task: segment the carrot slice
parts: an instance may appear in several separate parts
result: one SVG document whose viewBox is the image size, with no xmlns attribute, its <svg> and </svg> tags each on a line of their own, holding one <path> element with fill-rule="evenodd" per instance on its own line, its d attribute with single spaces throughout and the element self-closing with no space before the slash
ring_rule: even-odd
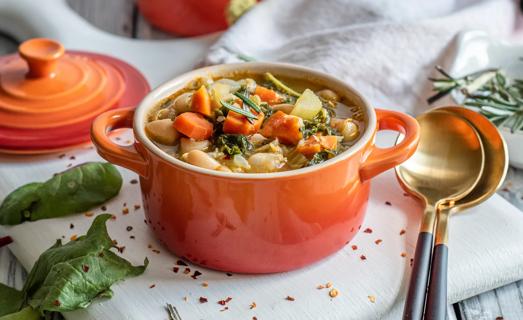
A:
<svg viewBox="0 0 523 320">
<path fill-rule="evenodd" d="M 337 147 L 338 140 L 336 136 L 330 136 L 312 135 L 307 140 L 300 142 L 296 148 L 296 150 L 306 156 L 311 156 L 325 149 L 330 150 L 335 150 Z"/>
<path fill-rule="evenodd" d="M 276 111 L 267 121 L 260 132 L 264 137 L 278 138 L 281 143 L 287 144 L 296 145 L 302 137 L 301 129 L 303 122 L 299 117 L 288 115 L 281 111 Z"/>
<path fill-rule="evenodd" d="M 264 113 L 257 114 L 256 112 L 252 112 L 259 117 L 255 120 L 253 124 L 250 123 L 245 116 L 239 114 L 233 111 L 229 111 L 227 116 L 224 122 L 223 129 L 224 133 L 236 134 L 240 134 L 249 135 L 258 132 L 264 119 Z"/>
<path fill-rule="evenodd" d="M 190 138 L 197 140 L 203 140 L 207 139 L 212 136 L 213 130 L 213 124 L 208 121 L 200 114 L 192 112 L 186 112 L 177 116 L 174 121 L 173 125 L 176 130 L 181 133 Z"/>
<path fill-rule="evenodd" d="M 282 99 L 280 97 L 276 92 L 270 89 L 257 85 L 254 94 L 259 96 L 261 100 L 270 104 L 275 104 L 280 103 Z"/>
<path fill-rule="evenodd" d="M 211 116 L 211 100 L 206 88 L 202 85 L 199 89 L 195 91 L 192 97 L 191 108 L 192 111 L 200 113 L 206 116 Z"/>
</svg>

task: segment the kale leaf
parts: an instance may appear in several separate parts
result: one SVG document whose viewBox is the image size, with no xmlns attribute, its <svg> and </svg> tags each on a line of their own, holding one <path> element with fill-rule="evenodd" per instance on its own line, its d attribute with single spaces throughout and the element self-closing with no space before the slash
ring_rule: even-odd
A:
<svg viewBox="0 0 523 320">
<path fill-rule="evenodd" d="M 0 317 L 0 320 L 40 320 L 41 316 L 39 312 L 30 307 L 25 307 L 19 311 L 14 313 L 7 314 L 3 316 Z"/>
<path fill-rule="evenodd" d="M 244 154 L 248 151 L 253 149 L 253 145 L 250 143 L 245 135 L 235 134 L 222 134 L 216 138 L 215 143 L 216 147 L 222 152 L 228 156 L 232 156 L 238 154 Z"/>
<path fill-rule="evenodd" d="M 304 125 L 301 130 L 304 140 L 311 136 L 317 133 L 321 133 L 325 135 L 331 135 L 335 134 L 335 129 L 330 126 L 330 117 L 329 113 L 326 109 L 322 109 L 312 120 L 304 120 Z"/>
<path fill-rule="evenodd" d="M 334 157 L 336 154 L 335 152 L 328 150 L 324 150 L 315 154 L 307 164 L 307 166 L 311 166 L 314 165 L 319 164 Z"/>
<path fill-rule="evenodd" d="M 58 217 L 85 211 L 105 202 L 118 194 L 122 185 L 122 177 L 116 168 L 109 163 L 91 162 L 70 169 L 56 175 L 44 183 L 30 183 L 20 187 L 9 194 L 0 205 L 0 224 L 7 225 L 15 225 L 28 220 L 33 221 L 41 219 Z"/>
<path fill-rule="evenodd" d="M 0 315 L 9 314 L 10 318 L 0 318 L 0 320 L 11 319 L 39 319 L 30 317 L 32 309 L 41 315 L 54 311 L 61 312 L 74 310 L 88 307 L 96 297 L 110 297 L 112 293 L 109 286 L 129 276 L 137 276 L 144 272 L 149 262 L 146 258 L 143 266 L 135 266 L 109 250 L 115 246 L 107 232 L 106 221 L 111 218 L 111 214 L 102 214 L 96 217 L 86 235 L 64 245 L 59 240 L 50 248 L 41 254 L 32 269 L 21 292 L 5 286 L 0 286 Z M 27 313 L 25 318 L 17 315 Z M 29 306 L 28 310 L 21 308 Z"/>
</svg>

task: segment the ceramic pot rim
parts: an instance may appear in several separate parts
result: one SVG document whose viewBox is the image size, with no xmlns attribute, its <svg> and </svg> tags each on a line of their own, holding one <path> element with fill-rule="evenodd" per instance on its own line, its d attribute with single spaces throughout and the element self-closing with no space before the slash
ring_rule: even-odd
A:
<svg viewBox="0 0 523 320">
<path fill-rule="evenodd" d="M 198 173 L 219 177 L 235 179 L 257 180 L 294 177 L 318 171 L 346 160 L 358 152 L 373 139 L 377 123 L 375 110 L 369 104 L 363 96 L 351 86 L 336 78 L 324 73 L 308 68 L 290 64 L 282 63 L 254 62 L 216 65 L 194 70 L 178 76 L 154 89 L 144 98 L 136 109 L 133 121 L 133 127 L 135 138 L 147 149 L 165 161 L 179 168 Z M 329 160 L 317 165 L 286 171 L 270 173 L 238 173 L 224 172 L 198 167 L 187 163 L 167 154 L 150 140 L 145 133 L 146 116 L 150 109 L 155 106 L 157 102 L 182 88 L 191 80 L 200 76 L 217 76 L 246 71 L 252 73 L 272 72 L 276 74 L 283 74 L 287 76 L 305 76 L 316 82 L 322 82 L 327 88 L 332 88 L 340 94 L 358 102 L 358 106 L 362 108 L 366 116 L 366 127 L 364 133 L 356 143 L 347 150 Z"/>
</svg>

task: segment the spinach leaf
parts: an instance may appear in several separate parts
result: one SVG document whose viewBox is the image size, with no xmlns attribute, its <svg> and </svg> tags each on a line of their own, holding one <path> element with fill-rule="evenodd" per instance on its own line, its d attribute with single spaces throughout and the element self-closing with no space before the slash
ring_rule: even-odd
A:
<svg viewBox="0 0 523 320">
<path fill-rule="evenodd" d="M 0 320 L 40 320 L 41 316 L 39 312 L 30 307 L 26 307 L 21 310 L 17 312 L 8 314 L 0 317 Z"/>
<path fill-rule="evenodd" d="M 215 144 L 218 149 L 228 156 L 232 156 L 236 154 L 244 154 L 248 151 L 253 149 L 253 145 L 250 143 L 245 135 L 233 134 L 222 134 L 216 138 Z"/>
<path fill-rule="evenodd" d="M 8 195 L 0 206 L 0 224 L 12 225 L 21 223 L 27 220 L 31 221 L 62 216 L 85 211 L 105 202 L 117 195 L 122 185 L 122 179 L 120 174 L 114 166 L 108 163 L 93 162 L 83 164 L 58 174 L 44 183 L 31 183 L 20 187 Z"/>
<path fill-rule="evenodd" d="M 304 120 L 304 125 L 301 130 L 304 140 L 313 135 L 317 133 L 321 133 L 325 135 L 331 135 L 335 134 L 335 129 L 330 126 L 330 116 L 328 111 L 324 107 L 311 121 L 307 120 Z"/>
<path fill-rule="evenodd" d="M 307 164 L 307 166 L 310 166 L 318 164 L 323 162 L 332 158 L 337 154 L 333 152 L 328 150 L 323 150 L 325 151 L 321 151 L 315 154 Z"/>
<path fill-rule="evenodd" d="M 20 291 L 0 283 L 0 316 L 0 320 L 4 318 L 2 316 L 18 311 L 21 307 L 24 301 L 24 292 Z"/>
</svg>

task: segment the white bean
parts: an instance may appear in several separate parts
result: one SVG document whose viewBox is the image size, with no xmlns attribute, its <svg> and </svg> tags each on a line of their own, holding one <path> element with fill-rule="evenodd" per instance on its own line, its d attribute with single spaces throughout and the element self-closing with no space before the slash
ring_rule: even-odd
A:
<svg viewBox="0 0 523 320">
<path fill-rule="evenodd" d="M 174 103 L 174 108 L 176 112 L 176 114 L 180 114 L 191 110 L 191 104 L 193 92 L 186 92 L 177 97 Z"/>
<path fill-rule="evenodd" d="M 192 150 L 182 156 L 182 159 L 191 164 L 200 167 L 208 169 L 216 170 L 220 168 L 221 164 L 216 160 L 204 152 L 199 150 Z"/>
<path fill-rule="evenodd" d="M 206 151 L 209 147 L 210 145 L 210 141 L 206 140 L 196 141 L 189 138 L 182 137 L 180 140 L 180 154 L 184 154 L 194 150 Z"/>
<path fill-rule="evenodd" d="M 338 94 L 333 91 L 329 89 L 324 89 L 317 92 L 316 93 L 319 97 L 325 100 L 330 101 L 336 102 L 340 101 L 340 98 Z"/>
<path fill-rule="evenodd" d="M 160 120 L 155 120 L 147 123 L 145 128 L 148 135 L 151 139 L 159 143 L 166 145 L 174 145 L 179 138 L 179 134 L 173 126 L 173 121 L 170 119 L 164 119 Z"/>
<path fill-rule="evenodd" d="M 251 171 L 256 172 L 272 172 L 276 171 L 281 168 L 284 164 L 285 159 L 282 154 L 276 153 L 256 153 L 249 157 L 248 161 L 251 166 Z"/>
</svg>

